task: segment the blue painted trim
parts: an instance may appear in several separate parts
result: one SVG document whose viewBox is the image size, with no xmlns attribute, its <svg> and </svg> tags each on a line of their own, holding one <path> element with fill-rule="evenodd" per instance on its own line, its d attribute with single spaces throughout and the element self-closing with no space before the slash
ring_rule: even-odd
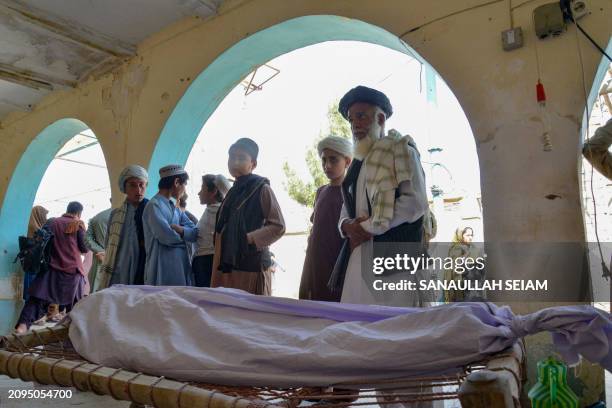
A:
<svg viewBox="0 0 612 408">
<path fill-rule="evenodd" d="M 59 120 L 45 128 L 30 144 L 20 159 L 14 171 L 7 189 L 0 212 L 0 243 L 1 247 L 0 254 L 0 278 L 5 277 L 16 271 L 17 265 L 12 263 L 18 251 L 18 236 L 26 233 L 31 209 L 41 180 L 46 170 L 57 153 L 65 143 L 77 134 L 89 128 L 86 124 L 76 119 L 68 118 Z"/>
<path fill-rule="evenodd" d="M 232 46 L 211 63 L 191 84 L 174 109 L 163 129 L 155 147 L 148 167 L 149 181 L 148 196 L 155 195 L 159 178 L 158 171 L 162 166 L 172 163 L 185 165 L 192 147 L 206 121 L 229 92 L 249 73 L 262 64 L 281 55 L 303 47 L 327 41 L 353 40 L 377 44 L 412 56 L 425 65 L 435 76 L 435 71 L 410 47 L 395 35 L 381 28 L 362 21 L 333 15 L 317 15 L 300 17 L 283 22 L 253 34 Z"/>
</svg>

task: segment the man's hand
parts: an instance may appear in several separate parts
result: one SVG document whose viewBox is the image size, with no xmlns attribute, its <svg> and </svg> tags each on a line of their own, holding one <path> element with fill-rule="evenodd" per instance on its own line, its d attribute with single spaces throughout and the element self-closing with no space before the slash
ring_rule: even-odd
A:
<svg viewBox="0 0 612 408">
<path fill-rule="evenodd" d="M 344 222 L 341 227 L 344 234 L 348 237 L 350 245 L 351 252 L 358 246 L 364 242 L 369 240 L 374 236 L 367 231 L 359 224 L 369 218 L 367 217 L 360 217 L 355 219 L 350 219 Z"/>
<path fill-rule="evenodd" d="M 105 258 L 105 252 L 99 252 L 95 254 L 95 257 L 101 262 L 103 262 Z"/>
<path fill-rule="evenodd" d="M 184 229 L 182 226 L 175 224 L 171 224 L 170 227 L 182 237 L 183 237 L 184 233 Z"/>
</svg>

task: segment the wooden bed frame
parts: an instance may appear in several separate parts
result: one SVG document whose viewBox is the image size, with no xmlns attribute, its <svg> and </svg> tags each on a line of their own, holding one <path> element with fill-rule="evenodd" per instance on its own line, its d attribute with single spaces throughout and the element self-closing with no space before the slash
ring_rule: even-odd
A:
<svg viewBox="0 0 612 408">
<path fill-rule="evenodd" d="M 374 382 L 368 381 L 338 384 L 325 388 L 302 388 L 283 390 L 261 387 L 233 387 L 211 384 L 189 383 L 122 369 L 103 366 L 86 361 L 74 351 L 68 337 L 69 321 L 52 327 L 17 335 L 7 335 L 0 340 L 0 374 L 25 381 L 69 387 L 132 402 L 133 407 L 149 405 L 159 408 L 199 408 L 292 408 L 298 406 L 303 400 L 314 401 L 316 406 L 335 407 L 359 406 L 376 404 L 380 405 L 452 399 L 459 399 L 463 408 L 518 408 L 524 372 L 524 352 L 522 343 L 518 343 L 511 349 L 480 362 L 468 365 L 461 375 L 411 378 Z"/>
</svg>

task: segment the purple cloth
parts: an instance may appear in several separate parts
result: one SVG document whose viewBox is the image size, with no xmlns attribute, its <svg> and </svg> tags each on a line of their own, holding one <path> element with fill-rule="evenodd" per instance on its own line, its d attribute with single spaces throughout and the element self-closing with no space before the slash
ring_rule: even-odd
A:
<svg viewBox="0 0 612 408">
<path fill-rule="evenodd" d="M 235 385 L 320 386 L 364 379 L 381 380 L 405 376 L 453 374 L 471 362 L 478 361 L 507 349 L 522 337 L 542 331 L 551 331 L 556 349 L 572 364 L 580 355 L 610 370 L 612 366 L 610 355 L 612 324 L 610 314 L 585 305 L 552 307 L 524 316 L 514 315 L 510 309 L 489 303 L 458 303 L 429 308 L 401 308 L 300 300 L 252 295 L 238 290 L 219 288 L 160 287 L 116 285 L 92 295 L 77 304 L 71 315 L 70 337 L 77 351 L 90 361 L 113 367 L 120 367 L 188 381 L 201 381 Z"/>
<path fill-rule="evenodd" d="M 612 317 L 609 313 L 588 305 L 562 306 L 547 308 L 528 315 L 514 315 L 510 308 L 506 306 L 499 307 L 492 303 L 478 302 L 463 302 L 438 306 L 434 308 L 461 308 L 480 319 L 482 324 L 500 329 L 499 336 L 482 337 L 478 340 L 480 351 L 483 355 L 499 352 L 512 346 L 518 339 L 545 331 L 551 332 L 554 346 L 569 364 L 577 363 L 580 355 L 612 372 Z M 342 322 L 375 322 L 408 314 L 427 313 L 428 308 L 406 308 L 303 300 L 255 295 L 236 289 L 220 288 L 218 290 L 223 297 L 222 301 L 209 297 L 201 299 L 197 304 L 205 309 L 206 304 L 227 305 L 248 310 L 264 311 L 270 313 L 327 319 Z M 164 291 L 170 287 L 143 286 L 139 289 L 150 293 Z"/>
</svg>

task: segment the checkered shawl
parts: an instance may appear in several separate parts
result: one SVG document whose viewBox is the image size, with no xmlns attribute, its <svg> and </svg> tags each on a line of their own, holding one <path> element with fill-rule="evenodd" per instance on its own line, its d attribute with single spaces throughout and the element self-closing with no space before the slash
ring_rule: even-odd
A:
<svg viewBox="0 0 612 408">
<path fill-rule="evenodd" d="M 366 187 L 372 210 L 371 221 L 374 227 L 388 228 L 394 214 L 395 192 L 401 182 L 411 180 L 413 175 L 410 163 L 412 159 L 411 149 L 415 150 L 418 157 L 419 154 L 414 141 L 409 135 L 403 136 L 397 131 L 393 129 L 388 132 L 388 135 L 375 142 L 365 159 L 366 169 Z"/>
<path fill-rule="evenodd" d="M 121 233 L 127 211 L 128 204 L 126 200 L 122 205 L 122 206 L 113 210 L 110 216 L 107 237 L 107 241 L 105 245 L 105 258 L 103 263 L 94 282 L 92 283 L 94 291 L 102 290 L 109 286 L 114 271 Z"/>
</svg>

